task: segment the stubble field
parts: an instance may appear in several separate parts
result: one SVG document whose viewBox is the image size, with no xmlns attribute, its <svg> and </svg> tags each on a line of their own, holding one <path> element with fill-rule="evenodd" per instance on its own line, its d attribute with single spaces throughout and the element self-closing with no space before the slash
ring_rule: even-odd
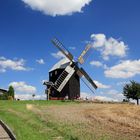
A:
<svg viewBox="0 0 140 140">
<path fill-rule="evenodd" d="M 18 140 L 140 140 L 140 106 L 124 104 L 109 104 L 87 103 L 68 102 L 54 101 L 17 101 L 13 102 L 7 101 L 0 101 L 0 118 L 8 124 L 16 135 Z"/>
</svg>

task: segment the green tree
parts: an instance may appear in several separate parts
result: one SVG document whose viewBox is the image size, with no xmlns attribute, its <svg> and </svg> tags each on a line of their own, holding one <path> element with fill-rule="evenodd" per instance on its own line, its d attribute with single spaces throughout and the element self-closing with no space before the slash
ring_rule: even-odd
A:
<svg viewBox="0 0 140 140">
<path fill-rule="evenodd" d="M 37 95 L 33 94 L 32 95 L 34 101 L 34 97 Z"/>
<path fill-rule="evenodd" d="M 8 93 L 8 97 L 12 97 L 14 100 L 15 92 L 13 86 L 9 86 Z"/>
<path fill-rule="evenodd" d="M 123 89 L 123 94 L 128 100 L 131 99 L 136 100 L 137 101 L 137 105 L 139 105 L 140 93 L 140 83 L 138 83 L 134 81 L 130 81 L 130 83 L 125 85 Z"/>
</svg>

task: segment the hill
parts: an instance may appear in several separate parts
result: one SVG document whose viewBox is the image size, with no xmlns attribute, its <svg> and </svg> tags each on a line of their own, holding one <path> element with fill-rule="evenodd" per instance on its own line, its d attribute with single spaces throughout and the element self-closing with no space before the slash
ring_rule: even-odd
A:
<svg viewBox="0 0 140 140">
<path fill-rule="evenodd" d="M 18 140 L 135 140 L 140 140 L 140 106 L 124 104 L 108 104 L 86 103 L 67 102 L 55 101 L 13 101 L 15 102 L 9 101 L 0 101 L 0 118 L 4 121 L 9 125 L 16 135 Z"/>
</svg>

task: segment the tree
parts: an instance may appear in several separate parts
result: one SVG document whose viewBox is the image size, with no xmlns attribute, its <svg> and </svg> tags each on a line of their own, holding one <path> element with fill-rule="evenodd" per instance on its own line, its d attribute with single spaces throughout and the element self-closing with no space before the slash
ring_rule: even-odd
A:
<svg viewBox="0 0 140 140">
<path fill-rule="evenodd" d="M 14 96 L 15 94 L 13 86 L 9 86 L 8 93 L 8 97 L 11 97 L 14 99 Z M 12 98 L 8 98 L 10 99 Z"/>
<path fill-rule="evenodd" d="M 123 89 L 123 94 L 128 100 L 131 99 L 136 100 L 137 101 L 137 105 L 139 105 L 140 93 L 140 83 L 138 83 L 134 81 L 130 81 L 130 84 L 126 84 Z"/>
<path fill-rule="evenodd" d="M 32 94 L 33 99 L 34 101 L 35 94 Z"/>
</svg>

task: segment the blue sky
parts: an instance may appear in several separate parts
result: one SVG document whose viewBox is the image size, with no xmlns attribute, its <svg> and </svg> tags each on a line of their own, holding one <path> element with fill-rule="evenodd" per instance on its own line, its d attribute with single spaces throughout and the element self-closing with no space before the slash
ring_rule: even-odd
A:
<svg viewBox="0 0 140 140">
<path fill-rule="evenodd" d="M 56 48 L 52 45 L 50 40 L 54 37 L 60 38 L 59 39 L 77 59 L 84 48 L 87 42 L 91 42 L 93 46 L 92 52 L 83 66 L 84 68 L 98 84 L 100 88 L 96 91 L 94 95 L 81 83 L 81 91 L 83 96 L 91 95 L 95 98 L 109 100 L 119 100 L 123 98 L 120 93 L 122 92 L 122 87 L 124 83 L 133 80 L 140 81 L 140 45 L 139 41 L 140 31 L 140 0 L 119 0 L 115 1 L 109 0 L 104 1 L 102 0 L 81 0 L 77 2 L 74 0 L 62 0 L 61 3 L 57 0 L 41 0 L 37 2 L 34 0 L 1 0 L 0 3 L 0 88 L 7 88 L 10 83 L 15 87 L 17 93 L 17 97 L 21 97 L 30 98 L 32 93 L 38 94 L 38 98 L 44 94 L 44 88 L 42 84 L 42 80 L 48 79 L 48 71 L 54 64 L 60 60 L 61 55 Z M 57 59 L 52 54 L 56 53 Z"/>
</svg>

